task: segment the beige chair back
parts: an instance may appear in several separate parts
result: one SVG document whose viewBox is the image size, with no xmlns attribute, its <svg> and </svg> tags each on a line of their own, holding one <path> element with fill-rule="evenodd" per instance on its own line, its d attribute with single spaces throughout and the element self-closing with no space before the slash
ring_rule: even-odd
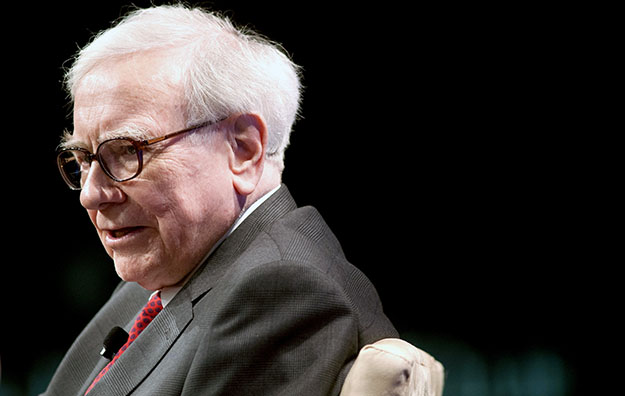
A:
<svg viewBox="0 0 625 396">
<path fill-rule="evenodd" d="M 345 380 L 340 396 L 442 396 L 444 380 L 444 369 L 441 363 L 435 360 L 432 356 L 407 342 L 397 338 L 388 338 L 363 347 L 360 352 Z"/>
</svg>

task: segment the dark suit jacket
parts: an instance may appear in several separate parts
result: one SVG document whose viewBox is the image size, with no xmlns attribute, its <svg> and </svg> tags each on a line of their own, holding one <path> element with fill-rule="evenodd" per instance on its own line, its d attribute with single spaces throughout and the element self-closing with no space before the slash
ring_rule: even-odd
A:
<svg viewBox="0 0 625 396">
<path fill-rule="evenodd" d="M 339 244 L 316 210 L 310 207 L 298 208 L 284 185 L 250 215 L 215 251 L 185 286 L 91 390 L 89 396 L 114 395 L 228 395 L 289 395 L 338 395 L 344 378 L 359 350 L 364 345 L 386 337 L 396 337 L 397 333 L 384 314 L 377 293 L 367 278 L 346 260 Z M 122 282 L 107 302 L 78 337 L 60 364 L 45 394 L 63 396 L 82 395 L 94 377 L 108 361 L 98 355 L 103 339 L 114 325 L 124 326 L 128 330 L 137 313 L 147 301 L 150 293 L 134 283 Z"/>
</svg>

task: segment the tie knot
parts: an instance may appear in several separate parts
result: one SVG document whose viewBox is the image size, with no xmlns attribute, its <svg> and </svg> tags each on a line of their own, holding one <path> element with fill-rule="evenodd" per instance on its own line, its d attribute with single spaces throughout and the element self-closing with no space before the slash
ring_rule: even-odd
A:
<svg viewBox="0 0 625 396">
<path fill-rule="evenodd" d="M 162 303 L 160 295 L 160 292 L 156 292 L 150 299 L 143 309 L 141 314 L 144 318 L 149 318 L 150 322 L 163 308 Z"/>
</svg>

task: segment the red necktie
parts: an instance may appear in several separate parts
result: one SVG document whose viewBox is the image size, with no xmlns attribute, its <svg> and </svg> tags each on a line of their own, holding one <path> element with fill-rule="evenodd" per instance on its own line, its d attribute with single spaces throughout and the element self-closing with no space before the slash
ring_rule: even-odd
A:
<svg viewBox="0 0 625 396">
<path fill-rule="evenodd" d="M 137 317 L 133 326 L 130 331 L 129 336 L 127 341 L 115 355 L 111 361 L 105 366 L 95 378 L 85 393 L 85 396 L 93 387 L 106 373 L 112 365 L 123 353 L 149 324 L 152 320 L 163 308 L 160 296 L 160 292 L 153 295 Z"/>
</svg>

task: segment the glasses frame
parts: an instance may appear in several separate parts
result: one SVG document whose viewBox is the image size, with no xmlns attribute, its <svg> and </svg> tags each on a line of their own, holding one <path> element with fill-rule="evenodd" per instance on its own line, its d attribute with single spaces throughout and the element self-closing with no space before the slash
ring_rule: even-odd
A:
<svg viewBox="0 0 625 396">
<path fill-rule="evenodd" d="M 119 137 L 108 139 L 99 144 L 94 155 L 89 150 L 79 147 L 69 147 L 59 150 L 57 154 L 57 165 L 63 179 L 72 190 L 82 190 L 82 186 L 77 188 L 63 169 L 62 161 L 61 157 L 63 153 L 70 151 L 79 151 L 85 154 L 89 164 L 96 160 L 105 174 L 111 179 L 117 182 L 124 182 L 135 178 L 140 174 L 143 169 L 143 148 L 183 134 L 191 132 L 221 122 L 226 118 L 215 121 L 209 121 L 187 128 L 161 136 L 143 140 L 137 140 L 127 137 Z M 122 179 L 118 178 L 111 174 L 107 166 L 100 158 L 99 152 L 101 147 L 108 142 L 117 140 L 124 140 L 129 142 L 135 147 L 138 163 L 138 169 L 132 176 Z"/>
</svg>

